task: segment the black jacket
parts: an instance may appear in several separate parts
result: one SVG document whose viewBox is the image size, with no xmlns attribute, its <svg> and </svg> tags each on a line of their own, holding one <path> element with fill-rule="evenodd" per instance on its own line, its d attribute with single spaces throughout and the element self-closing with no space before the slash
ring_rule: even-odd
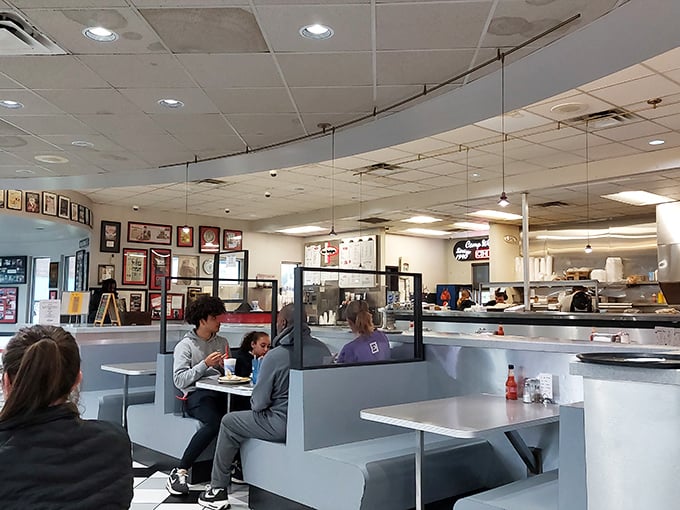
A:
<svg viewBox="0 0 680 510">
<path fill-rule="evenodd" d="M 236 359 L 235 369 L 234 371 L 235 375 L 243 377 L 250 377 L 252 370 L 252 362 L 254 358 L 250 352 L 239 349 Z M 233 395 L 231 397 L 231 405 L 230 410 L 233 411 L 250 410 L 250 397 Z"/>
<path fill-rule="evenodd" d="M 133 493 L 133 478 L 130 441 L 125 432 L 117 425 L 95 420 L 82 420 L 70 405 L 64 404 L 45 409 L 28 419 L 10 419 L 0 423 L 0 507 L 4 510 L 30 509 L 35 510 L 88 510 L 101 509 L 116 510 L 129 508 Z"/>
</svg>

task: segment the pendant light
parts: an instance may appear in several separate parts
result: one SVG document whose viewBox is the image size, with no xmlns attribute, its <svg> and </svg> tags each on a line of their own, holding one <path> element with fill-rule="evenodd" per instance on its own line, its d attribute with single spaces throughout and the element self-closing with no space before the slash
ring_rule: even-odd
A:
<svg viewBox="0 0 680 510">
<path fill-rule="evenodd" d="M 499 198 L 498 205 L 502 207 L 506 207 L 510 204 L 505 189 L 505 144 L 506 140 L 505 123 L 505 68 L 504 66 L 505 54 L 501 53 L 499 48 L 498 53 L 501 63 L 501 123 L 502 145 L 501 144 L 502 154 L 501 168 L 502 170 L 502 192 Z"/>
<path fill-rule="evenodd" d="M 334 187 L 335 159 L 335 127 L 333 127 L 331 133 L 331 154 L 332 158 L 331 161 L 332 165 L 331 170 L 331 228 L 328 236 L 336 236 L 337 234 L 335 230 L 335 200 Z M 331 124 L 327 124 L 328 128 Z"/>
<path fill-rule="evenodd" d="M 585 159 L 586 181 L 586 188 L 587 210 L 587 243 L 584 249 L 585 253 L 588 254 L 592 253 L 592 249 L 589 238 L 590 234 L 590 205 L 589 182 L 589 151 L 588 128 L 588 121 L 586 121 L 585 128 Z"/>
<path fill-rule="evenodd" d="M 187 162 L 185 168 L 185 220 L 184 225 L 182 228 L 182 233 L 188 235 L 191 229 L 188 224 L 188 182 L 189 166 L 189 162 Z"/>
</svg>

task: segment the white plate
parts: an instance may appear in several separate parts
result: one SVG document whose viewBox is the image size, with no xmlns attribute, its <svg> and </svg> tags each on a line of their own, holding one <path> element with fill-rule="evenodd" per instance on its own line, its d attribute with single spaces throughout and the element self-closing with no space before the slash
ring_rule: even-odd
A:
<svg viewBox="0 0 680 510">
<path fill-rule="evenodd" d="M 222 376 L 217 379 L 218 383 L 225 384 L 242 384 L 250 382 L 251 379 L 249 377 L 245 377 L 233 376 L 229 378 L 226 376 Z"/>
</svg>

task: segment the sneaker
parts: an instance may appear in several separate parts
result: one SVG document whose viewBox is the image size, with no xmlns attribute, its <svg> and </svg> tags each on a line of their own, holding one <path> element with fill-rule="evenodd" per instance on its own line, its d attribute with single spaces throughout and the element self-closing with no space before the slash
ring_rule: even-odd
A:
<svg viewBox="0 0 680 510">
<path fill-rule="evenodd" d="M 231 483 L 238 485 L 248 485 L 243 479 L 243 475 L 240 463 L 235 461 L 232 465 L 231 470 Z"/>
<path fill-rule="evenodd" d="M 198 499 L 198 503 L 203 507 L 213 510 L 224 510 L 230 508 L 227 491 L 223 488 L 213 488 L 208 485 L 205 491 L 201 493 Z"/>
<path fill-rule="evenodd" d="M 185 495 L 189 493 L 189 487 L 187 481 L 188 474 L 186 470 L 178 468 L 173 468 L 167 480 L 166 488 L 169 493 L 173 495 Z"/>
</svg>

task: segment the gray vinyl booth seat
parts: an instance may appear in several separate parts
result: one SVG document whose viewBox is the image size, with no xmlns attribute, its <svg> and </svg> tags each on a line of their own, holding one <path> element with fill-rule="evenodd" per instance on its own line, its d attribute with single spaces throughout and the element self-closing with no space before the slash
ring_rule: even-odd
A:
<svg viewBox="0 0 680 510">
<path fill-rule="evenodd" d="M 252 485 L 318 510 L 348 510 L 352 509 L 395 510 L 412 508 L 415 500 L 414 486 L 415 474 L 414 462 L 415 433 L 401 428 L 360 420 L 360 409 L 428 399 L 427 364 L 422 362 L 400 364 L 345 367 L 301 371 L 291 370 L 290 377 L 287 441 L 284 445 L 248 438 L 241 447 L 241 455 L 245 480 Z M 429 502 L 491 486 L 488 477 L 493 470 L 495 455 L 490 443 L 482 440 L 460 440 L 426 434 L 426 453 L 424 466 L 425 494 Z"/>
<path fill-rule="evenodd" d="M 172 379 L 173 367 L 173 354 L 157 354 L 157 370 L 154 403 L 134 405 L 129 406 L 127 411 L 128 431 L 130 439 L 134 443 L 170 456 L 179 459 L 182 455 L 191 438 L 201 426 L 201 422 L 188 416 L 182 417 L 181 406 L 182 402 L 176 398 L 177 393 Z M 211 460 L 214 454 L 215 440 L 201 455 L 197 461 Z"/>
</svg>

